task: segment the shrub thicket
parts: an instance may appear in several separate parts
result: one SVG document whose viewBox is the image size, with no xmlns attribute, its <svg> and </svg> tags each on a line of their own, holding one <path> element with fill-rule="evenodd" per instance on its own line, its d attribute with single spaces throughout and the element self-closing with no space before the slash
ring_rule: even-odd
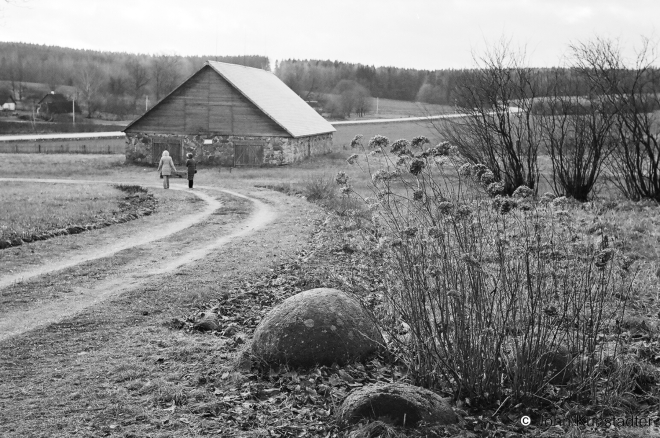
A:
<svg viewBox="0 0 660 438">
<path fill-rule="evenodd" d="M 565 211 L 566 199 L 547 195 L 537 201 L 528 187 L 519 187 L 511 197 L 501 197 L 503 186 L 485 166 L 469 164 L 445 143 L 426 149 L 427 139 L 399 140 L 390 146 L 387 138 L 376 135 L 370 142 L 371 151 L 362 158 L 351 157 L 350 162 L 376 171 L 371 172 L 373 196 L 364 198 L 353 190 L 345 173 L 336 178 L 346 196 L 360 198 L 372 214 L 371 226 L 365 235 L 374 256 L 383 264 L 387 282 L 386 305 L 380 319 L 394 349 L 407 365 L 416 384 L 426 387 L 452 386 L 456 397 L 474 403 L 535 403 L 546 398 L 554 384 L 568 385 L 578 395 L 593 401 L 599 397 L 597 384 L 606 374 L 605 359 L 611 360 L 617 349 L 617 335 L 611 332 L 616 320 L 622 319 L 633 276 L 628 260 L 620 259 L 606 238 L 593 242 L 573 228 Z"/>
</svg>

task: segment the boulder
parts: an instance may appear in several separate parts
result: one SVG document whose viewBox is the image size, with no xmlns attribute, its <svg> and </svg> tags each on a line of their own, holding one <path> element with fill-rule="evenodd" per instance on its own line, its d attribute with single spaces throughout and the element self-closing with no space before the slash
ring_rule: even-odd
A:
<svg viewBox="0 0 660 438">
<path fill-rule="evenodd" d="M 430 425 L 444 425 L 456 423 L 460 420 L 447 401 L 433 392 L 426 389 L 402 383 L 379 383 L 377 384 L 363 387 L 352 392 L 348 395 L 340 407 L 337 414 L 339 422 L 343 424 L 354 424 L 365 418 L 386 420 L 394 425 L 414 427 L 420 420 Z"/>
<path fill-rule="evenodd" d="M 337 289 L 319 288 L 302 292 L 285 300 L 269 312 L 255 330 L 252 346 L 252 353 L 257 359 L 270 364 L 284 364 L 307 367 L 319 364 L 330 365 L 334 363 L 343 364 L 356 360 L 361 360 L 379 349 L 383 343 L 383 339 L 375 323 L 356 299 Z"/>
</svg>

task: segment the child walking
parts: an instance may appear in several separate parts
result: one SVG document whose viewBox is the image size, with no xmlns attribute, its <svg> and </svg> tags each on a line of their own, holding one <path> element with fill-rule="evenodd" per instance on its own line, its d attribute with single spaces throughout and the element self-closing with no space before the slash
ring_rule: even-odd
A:
<svg viewBox="0 0 660 438">
<path fill-rule="evenodd" d="M 188 182 L 189 188 L 192 189 L 193 188 L 193 184 L 194 174 L 197 173 L 196 167 L 196 163 L 192 157 L 193 157 L 192 153 L 188 153 L 187 156 L 186 164 L 187 168 Z"/>
</svg>

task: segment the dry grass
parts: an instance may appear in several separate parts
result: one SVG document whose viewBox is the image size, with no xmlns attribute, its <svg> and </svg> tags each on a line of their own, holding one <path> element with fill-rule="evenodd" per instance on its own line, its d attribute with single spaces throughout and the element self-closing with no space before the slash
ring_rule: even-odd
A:
<svg viewBox="0 0 660 438">
<path fill-rule="evenodd" d="M 47 154 L 0 154 L 0 173 L 3 177 L 26 178 L 63 178 L 100 177 L 115 174 L 124 167 L 125 156 L 119 155 Z"/>
<path fill-rule="evenodd" d="M 62 228 L 72 224 L 77 224 L 97 221 L 101 218 L 112 217 L 114 213 L 119 211 L 118 202 L 121 192 L 112 186 L 100 185 L 47 185 L 39 183 L 19 182 L 3 182 L 0 194 L 0 204 L 4 207 L 0 212 L 0 239 L 13 237 L 14 235 L 33 234 L 56 228 Z"/>
</svg>

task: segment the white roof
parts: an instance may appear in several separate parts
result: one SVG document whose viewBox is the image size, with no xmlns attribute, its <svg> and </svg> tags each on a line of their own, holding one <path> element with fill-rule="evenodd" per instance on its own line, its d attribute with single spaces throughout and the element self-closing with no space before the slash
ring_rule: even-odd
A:
<svg viewBox="0 0 660 438">
<path fill-rule="evenodd" d="M 320 115 L 276 76 L 270 72 L 260 69 L 233 64 L 211 61 L 206 62 L 210 66 L 269 117 L 294 137 L 301 137 L 325 133 L 336 132 L 335 128 Z"/>
</svg>

